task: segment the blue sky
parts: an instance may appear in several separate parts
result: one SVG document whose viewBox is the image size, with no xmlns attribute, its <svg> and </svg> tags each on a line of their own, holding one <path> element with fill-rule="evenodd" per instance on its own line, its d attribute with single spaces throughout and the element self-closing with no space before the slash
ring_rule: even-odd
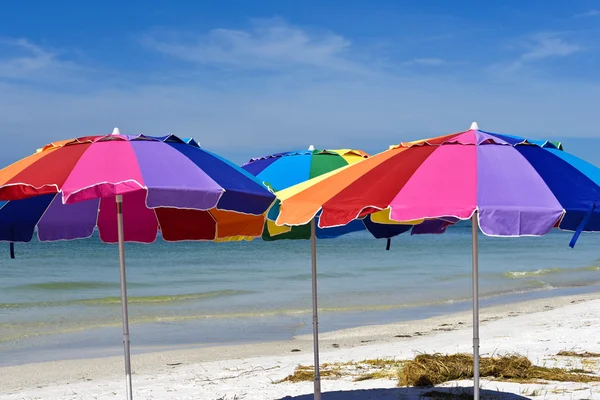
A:
<svg viewBox="0 0 600 400">
<path fill-rule="evenodd" d="M 108 1 L 98 2 L 33 0 L 5 2 L 0 6 L 0 127 L 4 146 L 0 146 L 0 163 L 5 164 L 27 155 L 45 143 L 62 138 L 108 133 L 116 126 L 126 133 L 193 135 L 203 146 L 239 162 L 265 153 L 309 147 L 354 147 L 375 153 L 401 141 L 465 130 L 476 119 L 483 130 L 564 141 L 567 150 L 600 165 L 600 67 L 600 1 L 459 1 L 219 1 Z"/>
</svg>

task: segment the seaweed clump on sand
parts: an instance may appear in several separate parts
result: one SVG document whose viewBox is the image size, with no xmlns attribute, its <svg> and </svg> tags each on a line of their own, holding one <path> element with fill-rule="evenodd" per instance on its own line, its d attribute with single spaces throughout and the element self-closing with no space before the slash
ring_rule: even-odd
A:
<svg viewBox="0 0 600 400">
<path fill-rule="evenodd" d="M 438 354 L 421 354 L 411 360 L 405 362 L 402 368 L 398 369 L 398 386 L 410 386 L 423 387 L 432 386 L 446 382 L 473 378 L 473 355 L 465 354 L 446 355 Z M 508 355 L 495 357 L 481 357 L 480 362 L 480 377 L 523 383 L 532 383 L 542 381 L 581 382 L 600 382 L 600 377 L 579 373 L 570 372 L 561 368 L 550 368 L 533 365 L 526 357 L 517 355 Z"/>
<path fill-rule="evenodd" d="M 587 351 L 583 352 L 565 351 L 564 350 L 557 353 L 557 356 L 575 357 L 580 358 L 596 358 L 600 357 L 600 353 L 588 352 Z"/>
<path fill-rule="evenodd" d="M 430 387 L 446 382 L 473 378 L 473 355 L 465 354 L 444 355 L 440 354 L 421 354 L 411 360 L 377 359 L 339 363 L 325 364 L 321 365 L 320 374 L 322 379 L 330 379 L 351 378 L 354 382 L 374 379 L 398 379 L 398 386 L 405 387 Z M 600 382 L 600 377 L 582 369 L 569 370 L 562 368 L 551 368 L 533 365 L 531 361 L 524 356 L 516 355 L 505 355 L 501 356 L 480 358 L 480 376 L 484 378 L 521 383 L 537 383 L 549 381 L 588 383 L 589 382 Z M 273 383 L 310 381 L 314 379 L 314 367 L 300 365 L 295 369 L 294 373 Z"/>
<path fill-rule="evenodd" d="M 320 376 L 324 379 L 338 379 L 344 377 L 351 377 L 355 381 L 361 381 L 373 379 L 395 379 L 397 376 L 397 371 L 404 361 L 400 361 L 392 359 L 369 359 L 367 360 L 346 362 L 342 363 L 326 363 L 320 366 Z M 314 367 L 301 365 L 295 369 L 294 373 L 273 383 L 311 381 L 314 379 Z"/>
<path fill-rule="evenodd" d="M 276 383 L 291 382 L 293 383 L 305 381 L 310 381 L 314 380 L 314 366 L 306 366 L 300 365 L 295 369 L 294 373 L 278 381 L 273 382 Z M 320 370 L 320 374 L 321 378 L 336 379 L 342 377 L 342 373 L 340 368 L 327 368 L 327 365 L 323 365 Z"/>
</svg>

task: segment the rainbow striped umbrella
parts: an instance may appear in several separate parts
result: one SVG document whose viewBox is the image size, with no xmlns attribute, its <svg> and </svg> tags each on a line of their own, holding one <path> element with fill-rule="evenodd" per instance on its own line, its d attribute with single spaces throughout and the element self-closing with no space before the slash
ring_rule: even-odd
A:
<svg viewBox="0 0 600 400">
<path fill-rule="evenodd" d="M 276 193 L 281 190 L 346 166 L 360 162 L 367 158 L 368 154 L 360 150 L 348 149 L 326 150 L 317 150 L 311 145 L 307 151 L 295 151 L 278 153 L 258 158 L 253 158 L 241 167 L 254 175 Z M 312 255 L 312 267 L 313 331 L 315 350 L 315 373 L 317 377 L 315 381 L 315 394 L 320 393 L 319 376 L 318 328 L 316 254 L 316 238 L 334 238 L 349 233 L 368 229 L 377 238 L 388 238 L 389 246 L 389 238 L 404 232 L 411 228 L 399 225 L 371 223 L 369 216 L 362 220 L 354 220 L 345 225 L 329 228 L 317 228 L 315 223 L 319 217 L 315 217 L 312 223 L 294 227 L 278 226 L 273 221 L 279 212 L 278 203 L 268 212 L 273 218 L 266 221 L 262 238 L 268 241 L 284 239 L 311 239 Z"/>
<path fill-rule="evenodd" d="M 253 158 L 241 167 L 256 177 L 275 192 L 281 190 L 342 167 L 365 159 L 369 155 L 359 150 L 346 149 L 336 150 L 316 150 L 311 146 L 309 150 L 278 153 L 258 158 Z M 299 239 L 307 239 L 311 238 L 310 224 L 292 227 L 278 227 L 273 220 L 267 220 L 264 231 L 262 236 L 264 240 Z M 360 221 L 351 221 L 347 225 L 325 229 L 318 228 L 316 234 L 317 238 L 335 238 L 344 234 L 365 229 L 364 224 Z M 272 209 L 270 214 L 276 217 L 278 210 L 278 202 Z"/>
<path fill-rule="evenodd" d="M 343 225 L 354 219 L 382 210 L 387 210 L 391 220 L 400 222 L 437 219 L 451 224 L 459 220 L 471 219 L 473 223 L 473 279 L 475 394 L 479 397 L 478 352 L 479 340 L 478 325 L 478 254 L 477 229 L 490 236 L 518 236 L 547 234 L 553 227 L 575 231 L 572 247 L 581 231 L 600 231 L 600 211 L 596 206 L 600 201 L 600 169 L 562 150 L 560 143 L 527 140 L 519 137 L 482 131 L 475 122 L 468 131 L 398 145 L 357 164 L 319 177 L 277 193 L 281 205 L 277 225 L 303 225 L 320 212 L 319 227 L 329 227 Z"/>
<path fill-rule="evenodd" d="M 476 214 L 482 233 L 491 236 L 543 235 L 556 226 L 571 231 L 594 231 L 600 229 L 600 211 L 594 207 L 600 199 L 600 169 L 560 149 L 553 143 L 527 140 L 519 137 L 480 131 L 475 124 L 470 130 L 440 137 L 401 144 L 350 167 L 324 175 L 279 192 L 277 196 L 281 203 L 281 209 L 277 219 L 277 225 L 303 225 L 320 212 L 319 227 L 337 226 L 380 210 L 389 210 L 390 219 L 398 222 L 439 218 L 469 219 Z"/>
<path fill-rule="evenodd" d="M 261 236 L 266 214 L 276 197 L 249 173 L 217 155 L 200 148 L 193 139 L 184 140 L 172 135 L 161 137 L 121 135 L 116 128 L 112 135 L 92 136 L 52 143 L 34 154 L 0 170 L 0 200 L 10 200 L 0 208 L 0 240 L 17 241 L 30 241 L 36 227 L 41 241 L 65 240 L 89 237 L 97 227 L 102 241 L 119 244 L 127 398 L 132 399 L 129 332 L 124 251 L 124 241 L 153 242 L 160 231 L 165 240 L 218 240 L 239 236 Z"/>
</svg>

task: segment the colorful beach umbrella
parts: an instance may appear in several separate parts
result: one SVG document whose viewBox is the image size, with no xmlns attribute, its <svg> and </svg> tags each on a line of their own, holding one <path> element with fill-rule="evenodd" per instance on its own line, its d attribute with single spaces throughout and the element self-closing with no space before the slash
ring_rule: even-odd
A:
<svg viewBox="0 0 600 400">
<path fill-rule="evenodd" d="M 275 192 L 281 190 L 342 167 L 363 160 L 369 156 L 363 151 L 350 149 L 332 150 L 315 150 L 312 145 L 307 151 L 294 151 L 278 153 L 253 159 L 242 165 L 242 168 L 252 174 Z M 310 239 L 311 235 L 309 225 L 291 227 L 278 227 L 273 220 L 267 220 L 262 238 L 266 240 L 299 239 Z M 351 221 L 348 225 L 325 229 L 317 228 L 317 238 L 335 238 L 344 234 L 365 229 L 365 225 L 360 221 Z M 272 212 L 275 217 L 278 213 Z"/>
<path fill-rule="evenodd" d="M 40 149 L 36 153 L 0 170 L 0 200 L 9 200 L 0 210 L 0 240 L 15 242 L 28 242 L 36 230 L 41 241 L 65 240 L 89 237 L 98 229 L 101 240 L 111 243 L 119 242 L 123 327 L 127 398 L 132 399 L 129 331 L 127 302 L 124 241 L 149 243 L 154 241 L 160 232 L 164 240 L 221 240 L 238 236 L 260 236 L 268 209 L 276 197 L 249 173 L 213 153 L 200 148 L 194 140 L 183 140 L 175 136 L 153 137 L 142 135 L 131 136 L 121 135 L 117 129 L 110 135 L 85 137 L 53 143 Z"/>
<path fill-rule="evenodd" d="M 341 150 L 317 150 L 311 145 L 307 151 L 297 151 L 273 154 L 265 157 L 253 158 L 241 167 L 254 175 L 275 192 L 319 176 L 323 174 L 360 161 L 369 156 L 360 150 L 345 149 Z M 316 238 L 334 238 L 349 233 L 366 229 L 364 223 L 359 220 L 352 221 L 343 226 L 324 229 L 316 228 L 315 217 L 310 223 L 301 226 L 287 227 L 277 227 L 272 219 L 267 219 L 262 237 L 266 241 L 286 239 L 311 239 L 312 285 L 313 325 L 314 359 L 315 370 L 314 387 L 315 398 L 319 399 L 321 394 L 319 367 L 318 320 L 317 271 Z M 273 215 L 277 216 L 277 204 L 272 210 Z"/>
<path fill-rule="evenodd" d="M 349 149 L 327 150 L 317 150 L 311 145 L 308 150 L 278 153 L 258 158 L 253 158 L 241 167 L 254 175 L 276 193 L 281 190 L 346 166 L 360 162 L 368 158 L 368 154 L 360 150 Z M 317 271 L 316 238 L 334 238 L 349 233 L 367 229 L 377 238 L 387 238 L 389 243 L 390 238 L 411 229 L 409 225 L 394 224 L 383 216 L 377 216 L 386 223 L 382 224 L 371 221 L 371 215 L 359 220 L 354 220 L 342 226 L 327 228 L 317 228 L 316 223 L 319 217 L 317 216 L 308 224 L 293 227 L 277 226 L 274 221 L 279 211 L 277 202 L 269 213 L 273 218 L 266 221 L 262 238 L 268 241 L 286 239 L 311 239 L 313 326 L 315 378 L 315 396 L 319 398 L 320 392 L 318 329 L 317 288 Z"/>
<path fill-rule="evenodd" d="M 343 225 L 354 219 L 382 210 L 388 210 L 390 219 L 400 222 L 436 219 L 450 225 L 458 220 L 472 219 L 473 224 L 473 280 L 475 397 L 479 396 L 478 246 L 477 238 L 478 228 L 488 236 L 536 236 L 546 234 L 554 227 L 576 232 L 570 246 L 574 246 L 580 231 L 600 231 L 600 169 L 562 150 L 560 143 L 527 140 L 519 137 L 482 131 L 475 122 L 468 131 L 398 145 L 355 165 L 321 176 L 278 193 L 281 204 L 277 225 L 304 225 L 320 212 L 319 226 L 324 227 Z"/>
</svg>

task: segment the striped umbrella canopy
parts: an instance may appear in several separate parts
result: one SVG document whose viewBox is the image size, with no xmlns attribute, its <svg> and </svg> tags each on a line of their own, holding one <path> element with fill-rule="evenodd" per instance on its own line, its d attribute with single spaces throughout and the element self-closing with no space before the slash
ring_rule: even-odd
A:
<svg viewBox="0 0 600 400">
<path fill-rule="evenodd" d="M 147 194 L 145 201 L 148 208 L 162 207 L 201 210 L 220 209 L 255 215 L 263 214 L 270 206 L 275 196 L 250 174 L 215 154 L 200 148 L 192 142 L 188 143 L 176 136 L 154 137 L 142 135 L 130 136 L 122 135 L 117 131 L 110 135 L 85 137 L 50 144 L 37 152 L 0 170 L 0 200 L 15 200 L 47 194 L 60 194 L 63 204 L 70 204 L 86 200 L 112 197 L 142 190 Z"/>
<path fill-rule="evenodd" d="M 125 266 L 124 241 L 154 242 L 160 231 L 165 240 L 224 240 L 230 237 L 261 235 L 267 211 L 276 197 L 249 173 L 215 154 L 200 148 L 192 138 L 184 140 L 172 135 L 161 137 L 121 135 L 116 128 L 112 135 L 91 136 L 51 143 L 30 156 L 0 170 L 0 200 L 8 200 L 0 210 L 0 240 L 15 241 L 30 241 L 36 228 L 41 241 L 65 240 L 90 237 L 96 227 L 103 242 L 119 242 L 123 328 L 127 399 L 132 399 L 129 331 Z"/>
<path fill-rule="evenodd" d="M 33 155 L 0 170 L 0 199 L 19 200 L 7 202 L 0 207 L 0 241 L 30 242 L 36 227 L 39 241 L 71 240 L 90 237 L 97 227 L 102 242 L 113 243 L 118 241 L 116 223 L 117 218 L 115 196 L 122 195 L 125 209 L 124 241 L 147 243 L 154 242 L 160 233 L 165 241 L 196 240 L 217 240 L 243 236 L 248 237 L 261 236 L 265 212 L 275 197 L 250 175 L 225 159 L 203 149 L 192 138 L 180 139 L 176 136 L 152 137 L 142 135 L 128 136 L 114 134 L 106 136 L 87 137 L 54 142 L 39 150 Z"/>
<path fill-rule="evenodd" d="M 433 138 L 399 144 L 358 164 L 326 174 L 277 193 L 281 205 L 276 224 L 293 226 L 304 224 L 319 213 L 319 227 L 333 227 L 386 209 L 390 220 L 402 223 L 422 221 L 420 233 L 435 232 L 460 220 L 472 219 L 473 283 L 473 308 L 474 398 L 479 399 L 479 313 L 478 290 L 478 229 L 488 236 L 537 236 L 546 234 L 554 227 L 576 232 L 570 244 L 572 247 L 582 231 L 600 231 L 600 169 L 562 150 L 562 143 L 529 140 L 520 137 L 483 131 L 474 123 L 469 130 Z"/>
<path fill-rule="evenodd" d="M 256 177 L 275 192 L 308 180 L 323 174 L 362 160 L 369 156 L 363 151 L 350 149 L 332 150 L 316 150 L 311 146 L 309 150 L 284 152 L 257 158 L 253 158 L 241 167 Z M 309 239 L 311 234 L 309 224 L 293 227 L 278 227 L 273 220 L 267 220 L 262 236 L 264 240 L 299 239 Z M 347 233 L 364 230 L 365 226 L 362 222 L 357 220 L 340 227 L 325 229 L 317 228 L 317 238 L 335 238 Z M 278 202 L 272 210 L 270 214 L 276 217 Z"/>
<path fill-rule="evenodd" d="M 600 169 L 562 150 L 562 145 L 546 141 L 533 141 L 519 137 L 482 131 L 475 125 L 473 129 L 440 137 L 399 144 L 356 165 L 321 176 L 277 193 L 282 206 L 276 222 L 281 225 L 302 225 L 320 212 L 319 227 L 337 226 L 380 210 L 389 210 L 389 218 L 398 222 L 439 218 L 460 220 L 469 219 L 477 212 L 480 230 L 488 236 L 505 236 L 543 235 L 555 226 L 571 231 L 595 231 L 600 229 L 600 211 L 595 206 L 600 200 Z"/>
<path fill-rule="evenodd" d="M 320 150 L 311 146 L 307 151 L 297 151 L 283 152 L 257 158 L 253 158 L 241 167 L 256 177 L 276 193 L 281 190 L 338 169 L 362 161 L 370 156 L 362 150 L 348 149 Z M 371 221 L 370 215 L 360 220 L 354 220 L 345 225 L 323 229 L 317 227 L 316 234 L 317 238 L 335 238 L 345 234 L 368 229 L 375 238 L 390 238 L 411 229 L 409 225 L 396 225 L 383 215 L 376 215 L 379 222 Z M 309 239 L 311 235 L 310 224 L 292 227 L 286 226 L 277 226 L 274 221 L 279 213 L 279 205 L 277 201 L 269 212 L 270 218 L 266 222 L 262 237 L 266 241 L 286 239 Z"/>
</svg>

